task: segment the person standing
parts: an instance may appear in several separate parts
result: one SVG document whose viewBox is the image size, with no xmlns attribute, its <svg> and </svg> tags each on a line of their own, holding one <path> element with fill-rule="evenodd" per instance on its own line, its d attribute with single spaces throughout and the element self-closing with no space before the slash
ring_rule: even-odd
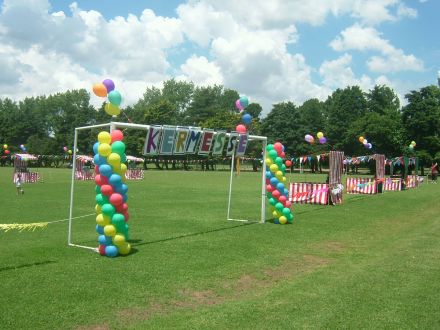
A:
<svg viewBox="0 0 440 330">
<path fill-rule="evenodd" d="M 431 178 L 433 183 L 437 183 L 438 170 L 438 166 L 437 162 L 436 162 L 432 164 L 431 169 Z"/>
<path fill-rule="evenodd" d="M 17 195 L 24 194 L 22 178 L 20 173 L 18 173 L 15 179 L 15 184 L 17 192 Z"/>
</svg>

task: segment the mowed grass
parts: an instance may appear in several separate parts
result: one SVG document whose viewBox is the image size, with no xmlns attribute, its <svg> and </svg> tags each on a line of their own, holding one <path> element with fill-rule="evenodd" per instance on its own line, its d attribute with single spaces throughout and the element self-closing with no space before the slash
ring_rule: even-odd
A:
<svg viewBox="0 0 440 330">
<path fill-rule="evenodd" d="M 425 184 L 416 189 L 373 196 L 344 195 L 344 204 L 339 206 L 293 205 L 294 225 L 282 225 L 234 222 L 226 220 L 229 172 L 213 172 L 153 171 L 148 170 L 143 181 L 128 181 L 129 195 L 130 230 L 133 253 L 126 257 L 105 258 L 89 250 L 67 246 L 68 222 L 64 221 L 49 224 L 46 229 L 33 232 L 0 232 L 0 329 L 7 329 L 242 329 L 351 328 L 440 329 L 440 228 L 439 185 Z M 71 171 L 59 169 L 40 169 L 45 183 L 25 184 L 25 195 L 17 196 L 13 185 L 11 168 L 0 168 L 0 197 L 1 223 L 25 223 L 61 220 L 68 218 Z M 259 220 L 261 189 L 260 173 L 243 173 L 233 181 L 232 218 Z M 90 182 L 75 182 L 74 217 L 94 213 L 94 183 Z M 95 214 L 73 220 L 73 242 L 79 244 L 96 247 Z M 325 181 L 325 176 L 293 175 L 291 179 Z"/>
</svg>

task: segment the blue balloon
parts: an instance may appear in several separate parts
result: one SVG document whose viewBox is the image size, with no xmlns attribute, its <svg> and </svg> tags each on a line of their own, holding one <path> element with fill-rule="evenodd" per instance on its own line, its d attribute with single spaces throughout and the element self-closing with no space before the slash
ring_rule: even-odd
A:
<svg viewBox="0 0 440 330">
<path fill-rule="evenodd" d="M 289 195 L 289 190 L 288 189 L 284 189 L 284 195 L 287 196 Z"/>
<path fill-rule="evenodd" d="M 95 155 L 94 156 L 94 164 L 97 165 L 101 165 L 106 164 L 107 161 L 106 158 L 98 154 L 97 154 Z"/>
<path fill-rule="evenodd" d="M 128 186 L 126 184 L 122 183 L 121 188 L 122 194 L 127 194 L 128 190 Z"/>
<path fill-rule="evenodd" d="M 270 179 L 272 176 L 272 175 L 271 171 L 266 171 L 266 178 Z"/>
<path fill-rule="evenodd" d="M 93 148 L 94 154 L 98 154 L 98 152 L 99 142 L 96 142 L 93 146 Z"/>
<path fill-rule="evenodd" d="M 120 175 L 113 173 L 115 174 L 111 174 L 109 178 L 109 182 L 114 186 L 117 186 L 121 184 L 122 183 L 122 179 Z"/>
<path fill-rule="evenodd" d="M 108 236 L 106 236 L 102 234 L 98 236 L 98 242 L 102 245 L 109 245 L 113 244 L 112 242 L 112 238 Z"/>
<path fill-rule="evenodd" d="M 123 198 L 123 202 L 127 202 L 128 199 L 128 195 L 127 194 L 123 194 L 122 196 Z"/>
<path fill-rule="evenodd" d="M 104 235 L 104 231 L 103 226 L 96 225 L 96 232 L 101 235 Z"/>
<path fill-rule="evenodd" d="M 99 166 L 99 172 L 100 174 L 105 176 L 108 177 L 113 173 L 112 168 L 111 166 L 107 164 L 104 164 Z"/>
<path fill-rule="evenodd" d="M 110 246 L 106 246 L 105 251 L 106 256 L 111 257 L 116 257 L 118 254 L 119 253 L 117 247 L 113 245 L 108 245 Z"/>
<path fill-rule="evenodd" d="M 278 190 L 282 193 L 284 192 L 284 188 L 285 188 L 284 184 L 280 182 L 281 183 L 278 183 L 276 187 L 277 187 L 277 191 Z"/>
<path fill-rule="evenodd" d="M 252 116 L 249 114 L 247 113 L 242 116 L 242 120 L 244 124 L 248 124 L 251 123 L 252 119 Z"/>
<path fill-rule="evenodd" d="M 272 177 L 270 180 L 271 185 L 273 186 L 277 186 L 279 182 L 277 178 L 276 177 Z"/>
</svg>

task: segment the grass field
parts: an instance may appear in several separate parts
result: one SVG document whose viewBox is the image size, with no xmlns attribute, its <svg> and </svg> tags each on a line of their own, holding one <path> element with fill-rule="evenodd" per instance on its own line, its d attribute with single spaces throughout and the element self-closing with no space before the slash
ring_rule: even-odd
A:
<svg viewBox="0 0 440 330">
<path fill-rule="evenodd" d="M 227 172 L 146 171 L 144 181 L 129 181 L 129 196 L 130 230 L 133 253 L 126 257 L 106 258 L 87 250 L 67 246 L 68 222 L 50 223 L 46 229 L 33 232 L 0 232 L 0 329 L 286 329 L 297 328 L 440 329 L 440 228 L 439 185 L 425 184 L 416 189 L 371 196 L 344 195 L 344 205 L 334 206 L 293 205 L 294 225 L 252 224 L 226 221 L 229 176 Z M 12 168 L 0 168 L 0 197 L 1 223 L 25 223 L 60 220 L 68 218 L 70 175 L 69 170 L 41 169 L 45 183 L 25 184 L 25 194 L 18 197 L 12 184 Z M 260 199 L 260 176 L 255 173 L 242 173 L 234 182 L 231 217 L 259 220 Z M 90 182 L 76 182 L 74 217 L 94 213 L 94 184 Z M 73 239 L 75 243 L 96 246 L 95 215 L 74 220 Z M 323 182 L 325 177 L 313 176 Z"/>
</svg>

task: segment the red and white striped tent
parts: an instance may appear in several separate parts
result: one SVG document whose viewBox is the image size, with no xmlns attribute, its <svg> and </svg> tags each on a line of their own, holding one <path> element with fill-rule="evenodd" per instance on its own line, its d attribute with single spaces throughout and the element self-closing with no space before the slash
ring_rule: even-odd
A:
<svg viewBox="0 0 440 330">
<path fill-rule="evenodd" d="M 402 184 L 401 181 L 403 181 L 399 178 L 385 178 L 383 187 L 384 191 L 401 191 Z"/>
<path fill-rule="evenodd" d="M 348 194 L 376 194 L 377 192 L 377 183 L 375 179 L 371 178 L 347 178 L 346 183 L 346 190 Z"/>
<path fill-rule="evenodd" d="M 14 167 L 13 182 L 15 182 L 17 176 L 20 174 L 22 181 L 26 183 L 34 183 L 39 181 L 40 177 L 39 173 L 37 172 L 32 172 L 28 170 L 27 166 L 27 162 L 30 161 L 34 161 L 39 159 L 35 156 L 30 154 L 14 154 L 13 157 L 14 163 Z"/>
<path fill-rule="evenodd" d="M 83 155 L 77 155 L 76 158 L 75 163 L 76 161 L 75 178 L 77 180 L 94 180 L 95 172 L 94 174 L 93 162 L 93 158 L 89 156 Z M 88 163 L 92 164 L 88 167 L 84 167 L 86 166 L 84 165 Z"/>
<path fill-rule="evenodd" d="M 343 163 L 344 153 L 339 151 L 331 151 L 329 155 L 329 183 L 313 183 L 307 182 L 291 183 L 289 189 L 289 199 L 292 203 L 325 205 L 342 203 L 342 192 L 343 188 L 341 182 L 343 167 Z"/>
<path fill-rule="evenodd" d="M 140 180 L 144 178 L 144 173 L 143 169 L 131 168 L 129 168 L 126 173 L 125 175 L 127 179 L 134 180 Z M 132 156 L 127 155 L 126 157 L 127 161 L 138 163 L 143 163 L 144 161 L 144 159 Z"/>
</svg>

